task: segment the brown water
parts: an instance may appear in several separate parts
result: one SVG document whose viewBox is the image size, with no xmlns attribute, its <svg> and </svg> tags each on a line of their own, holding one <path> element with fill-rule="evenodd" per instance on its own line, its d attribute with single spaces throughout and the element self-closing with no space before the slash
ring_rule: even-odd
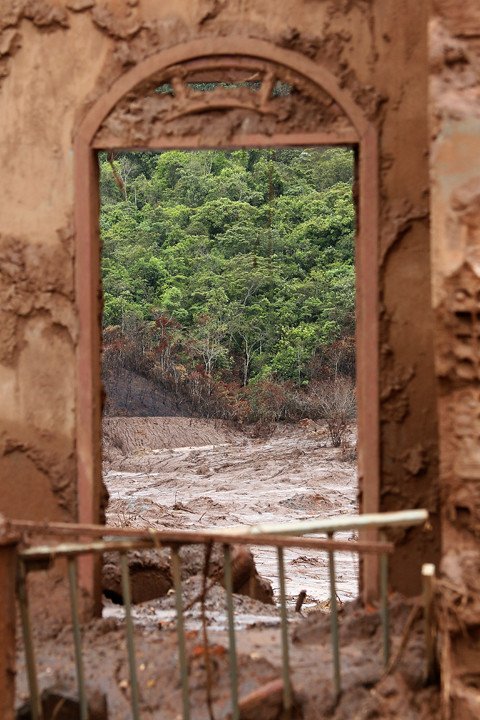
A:
<svg viewBox="0 0 480 720">
<path fill-rule="evenodd" d="M 289 522 L 356 512 L 357 480 L 355 462 L 343 460 L 342 451 L 329 447 L 325 431 L 295 426 L 283 426 L 267 439 L 252 439 L 240 432 L 222 431 L 216 422 L 181 418 L 119 418 L 119 424 L 130 437 L 126 454 L 117 454 L 109 463 L 104 477 L 110 494 L 107 523 L 162 529 L 180 528 L 185 529 L 219 527 L 262 522 Z M 292 603 L 302 588 L 307 591 L 306 607 L 325 600 L 330 596 L 326 553 L 301 550 L 285 550 L 287 594 Z M 353 599 L 358 593 L 358 561 L 352 553 L 336 553 L 337 591 L 341 600 Z M 253 548 L 258 571 L 273 582 L 274 591 L 278 590 L 276 552 L 274 548 Z M 353 533 L 338 533 L 337 538 L 353 539 Z M 140 442 L 132 442 L 132 432 L 142 437 Z M 154 432 L 149 438 L 149 423 L 154 424 Z M 211 434 L 213 444 L 205 444 Z"/>
</svg>

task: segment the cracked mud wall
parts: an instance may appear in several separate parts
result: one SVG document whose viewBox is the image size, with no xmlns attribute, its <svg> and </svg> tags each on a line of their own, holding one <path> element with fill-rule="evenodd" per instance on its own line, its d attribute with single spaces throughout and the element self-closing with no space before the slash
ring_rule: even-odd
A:
<svg viewBox="0 0 480 720">
<path fill-rule="evenodd" d="M 480 7 L 474 0 L 459 4 L 450 0 L 435 0 L 429 29 L 430 41 L 430 89 L 433 297 L 436 321 L 436 369 L 439 389 L 440 457 L 443 539 L 441 571 L 441 625 L 442 677 L 447 719 L 463 720 L 480 716 L 480 388 L 480 170 L 478 160 L 480 153 Z"/>
<path fill-rule="evenodd" d="M 12 516 L 42 519 L 74 519 L 76 514 L 75 401 L 75 356 L 78 331 L 74 289 L 73 162 L 71 139 L 78 98 L 88 92 L 92 83 L 92 73 L 99 72 L 103 60 L 100 44 L 94 33 L 77 33 L 76 44 L 67 28 L 68 15 L 64 9 L 40 3 L 16 3 L 2 3 L 1 23 L 6 27 L 1 34 L 0 48 L 7 49 L 1 59 L 0 137 L 2 202 L 0 238 L 0 384 L 2 401 L 0 408 L 0 463 L 1 491 L 0 510 Z M 84 53 L 89 55 L 88 69 L 83 61 Z"/>
<path fill-rule="evenodd" d="M 74 285 L 74 235 L 73 142 L 78 124 L 91 104 L 106 91 L 113 81 L 149 54 L 190 39 L 233 34 L 266 40 L 305 55 L 334 74 L 378 129 L 380 144 L 380 241 L 377 259 L 380 276 L 380 347 L 371 349 L 381 357 L 380 391 L 381 411 L 380 510 L 392 510 L 415 506 L 430 508 L 434 530 L 426 535 L 417 530 L 398 537 L 400 548 L 392 564 L 392 585 L 407 592 L 414 591 L 420 562 L 438 558 L 436 417 L 431 324 L 428 194 L 427 69 L 427 9 L 417 0 L 382 0 L 381 4 L 363 0 L 194 0 L 169 0 L 160 4 L 153 0 L 4 0 L 0 22 L 1 194 L 3 205 L 0 244 L 0 382 L 2 397 L 0 428 L 0 510 L 12 515 L 42 518 L 76 518 L 76 367 L 78 323 Z"/>
</svg>

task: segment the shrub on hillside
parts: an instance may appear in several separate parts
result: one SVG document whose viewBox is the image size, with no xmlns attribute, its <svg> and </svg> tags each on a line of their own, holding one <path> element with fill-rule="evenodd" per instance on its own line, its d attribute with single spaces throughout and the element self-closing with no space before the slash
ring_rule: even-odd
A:
<svg viewBox="0 0 480 720">
<path fill-rule="evenodd" d="M 334 447 L 340 447 L 346 435 L 349 424 L 356 418 L 356 404 L 355 387 L 352 379 L 348 377 L 338 376 L 331 381 L 311 383 L 310 393 L 313 403 L 317 406 L 318 416 L 323 418 L 326 422 L 331 442 Z"/>
</svg>

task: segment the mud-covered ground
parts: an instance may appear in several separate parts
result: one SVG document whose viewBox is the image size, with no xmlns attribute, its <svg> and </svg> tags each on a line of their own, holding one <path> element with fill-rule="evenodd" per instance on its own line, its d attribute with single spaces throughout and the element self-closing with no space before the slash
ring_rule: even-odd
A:
<svg viewBox="0 0 480 720">
<path fill-rule="evenodd" d="M 357 512 L 357 485 L 354 453 L 330 447 L 325 429 L 312 423 L 302 426 L 280 426 L 268 437 L 254 438 L 214 421 L 176 417 L 172 418 L 110 418 L 105 421 L 105 481 L 110 494 L 107 516 L 108 524 L 163 528 L 206 528 L 275 521 L 280 523 Z M 306 608 L 329 598 L 327 559 L 325 553 L 286 550 L 287 593 L 292 603 L 302 589 L 307 591 Z M 343 602 L 357 596 L 358 564 L 354 554 L 339 553 L 336 558 L 338 594 Z M 278 589 L 275 549 L 253 547 L 258 572 L 272 582 L 274 590 Z M 353 539 L 353 533 L 339 533 L 338 538 Z M 350 443 L 355 442 L 351 432 Z"/>
<path fill-rule="evenodd" d="M 313 425 L 277 428 L 269 437 L 255 438 L 214 422 L 178 418 L 110 418 L 105 421 L 105 478 L 110 494 L 107 524 L 160 528 L 216 527 L 270 521 L 282 522 L 356 512 L 356 477 L 354 453 L 329 447 L 324 430 Z M 438 690 L 424 684 L 425 666 L 422 614 L 417 611 L 408 636 L 404 635 L 416 602 L 391 597 L 391 646 L 393 658 L 403 645 L 397 666 L 386 676 L 382 658 L 382 631 L 377 608 L 364 609 L 356 598 L 358 567 L 352 555 L 345 553 L 337 557 L 342 693 L 338 700 L 333 693 L 331 636 L 326 559 L 321 553 L 287 550 L 286 559 L 291 677 L 297 705 L 291 720 L 433 720 L 440 716 Z M 185 611 L 189 692 L 192 720 L 230 720 L 231 710 L 225 591 L 220 583 L 211 583 L 202 603 L 202 549 L 183 548 L 183 603 Z M 253 547 L 257 570 L 274 584 L 274 603 L 267 604 L 238 593 L 234 595 L 241 720 L 278 720 L 282 719 L 282 661 L 275 552 Z M 182 720 L 182 706 L 174 593 L 167 590 L 159 597 L 133 605 L 141 720 Z M 85 674 L 90 720 L 129 720 L 132 716 L 124 608 L 105 597 L 102 618 L 88 622 L 82 629 Z M 57 622 L 33 623 L 40 690 L 49 689 L 51 701 L 61 714 L 46 713 L 46 720 L 78 717 L 78 711 L 64 715 L 67 705 L 57 706 L 58 697 L 76 697 L 72 626 L 58 614 Z M 24 658 L 20 642 L 17 681 L 17 708 L 28 699 Z M 168 575 L 168 551 L 149 551 L 166 579 Z M 300 589 L 307 589 L 307 600 L 301 614 L 294 612 L 295 600 Z M 266 686 L 275 690 L 253 703 L 252 696 Z"/>
<path fill-rule="evenodd" d="M 438 688 L 424 684 L 425 670 L 424 642 L 421 617 L 417 616 L 398 664 L 391 673 L 385 676 L 382 660 L 382 634 L 378 611 L 366 611 L 355 601 L 343 606 L 340 616 L 340 633 L 342 693 L 337 702 L 333 692 L 330 616 L 316 610 L 290 624 L 290 657 L 291 679 L 298 707 L 291 720 L 437 720 L 440 716 Z M 131 690 L 125 640 L 125 623 L 123 619 L 111 617 L 92 621 L 83 630 L 85 680 L 90 706 L 89 720 L 131 720 Z M 173 622 L 157 622 L 152 614 L 149 622 L 135 624 L 136 659 L 142 720 L 182 720 L 182 706 L 176 630 Z M 208 630 L 208 653 L 200 630 L 187 630 L 186 637 L 191 714 L 192 720 L 229 720 L 231 716 L 228 641 L 224 629 L 210 626 Z M 241 706 L 247 697 L 267 684 L 281 680 L 281 647 L 279 629 L 259 624 L 236 632 L 239 679 L 238 687 Z M 75 696 L 76 680 L 71 626 L 66 624 L 52 637 L 42 638 L 37 663 L 40 688 L 57 688 L 60 696 Z M 281 693 L 277 692 L 241 712 L 241 720 L 279 720 L 283 719 Z M 391 642 L 394 656 L 400 647 L 413 605 L 395 597 L 391 601 Z M 17 686 L 20 704 L 27 696 L 24 660 L 20 654 Z M 217 586 L 208 601 L 209 610 L 213 611 L 225 602 L 224 592 Z M 73 719 L 77 714 L 49 714 L 45 720 Z M 236 604 L 251 603 L 257 613 L 256 602 L 235 597 Z M 211 689 L 211 714 L 207 704 L 207 686 Z M 207 656 L 210 668 L 210 683 L 207 672 Z"/>
</svg>

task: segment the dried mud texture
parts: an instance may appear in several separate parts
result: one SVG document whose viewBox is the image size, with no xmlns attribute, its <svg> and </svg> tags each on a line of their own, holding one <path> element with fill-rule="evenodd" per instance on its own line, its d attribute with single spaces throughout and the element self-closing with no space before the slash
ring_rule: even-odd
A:
<svg viewBox="0 0 480 720">
<path fill-rule="evenodd" d="M 136 604 L 163 597 L 173 588 L 170 550 L 165 549 L 157 551 L 133 551 L 127 554 L 130 577 L 132 602 Z M 234 592 L 268 604 L 273 604 L 273 592 L 271 584 L 259 575 L 256 569 L 252 552 L 244 546 L 232 545 L 232 586 Z M 221 547 L 216 545 L 211 548 L 207 566 L 205 557 L 206 549 L 202 546 L 183 546 L 180 551 L 182 579 L 201 578 L 206 574 L 209 586 L 213 583 L 224 584 L 223 561 L 223 552 Z M 104 596 L 116 603 L 123 604 L 124 600 L 121 582 L 121 570 L 117 553 L 108 553 L 103 557 L 102 576 L 102 588 Z"/>
<path fill-rule="evenodd" d="M 424 237 L 429 225 L 422 220 L 416 220 L 398 228 L 399 236 L 386 255 L 382 297 L 384 302 L 381 329 L 381 431 L 382 475 L 380 494 L 380 510 L 385 511 L 401 510 L 410 507 L 425 507 L 430 513 L 431 530 L 427 533 L 421 528 L 395 535 L 398 546 L 392 562 L 392 580 L 394 587 L 407 594 L 417 593 L 422 562 L 438 563 L 440 550 L 439 513 L 440 499 L 437 479 L 438 473 L 437 421 L 433 353 L 433 313 L 430 307 L 430 286 L 425 280 L 424 266 L 429 262 L 428 246 Z M 409 574 L 403 569 L 408 565 Z"/>
<path fill-rule="evenodd" d="M 465 720 L 480 717 L 480 635 L 479 631 L 480 561 L 477 548 L 462 550 L 459 542 L 462 538 L 462 533 L 457 531 L 457 542 L 455 547 L 445 552 L 442 561 L 443 578 L 440 582 L 438 596 L 442 682 L 444 716 L 448 719 Z"/>
<path fill-rule="evenodd" d="M 148 0 L 139 5 L 125 8 L 105 3 L 96 6 L 90 14 L 92 23 L 114 43 L 114 51 L 107 61 L 98 86 L 90 95 L 86 104 L 91 104 L 99 95 L 102 85 L 109 87 L 112 78 L 117 79 L 124 71 L 158 51 L 192 39 L 217 37 L 242 36 L 267 40 L 305 55 L 320 62 L 341 79 L 340 85 L 347 87 L 355 100 L 369 117 L 374 117 L 384 100 L 371 84 L 360 79 L 357 74 L 359 67 L 373 69 L 372 57 L 374 53 L 367 43 L 372 39 L 359 33 L 357 40 L 362 48 L 359 52 L 359 63 L 351 64 L 350 45 L 360 25 L 372 28 L 373 20 L 371 9 L 363 3 L 347 3 L 340 13 L 337 0 L 314 5 L 306 2 L 271 2 L 260 9 L 255 2 L 243 3 L 241 9 L 238 4 L 217 0 L 198 0 L 194 3 L 179 2 L 163 3 L 163 15 L 154 0 Z M 315 35 L 311 33 L 312 26 L 318 29 Z M 292 22 L 292 11 L 296 17 Z"/>
<path fill-rule="evenodd" d="M 446 457 L 443 467 L 444 475 L 448 482 L 444 485 L 445 515 L 451 525 L 459 531 L 465 532 L 473 539 L 480 540 L 480 504 L 479 491 L 480 469 L 480 454 L 478 444 L 480 433 L 480 388 L 464 388 L 450 394 L 445 409 L 448 413 L 449 429 L 450 429 L 449 444 L 450 456 Z"/>
<path fill-rule="evenodd" d="M 207 53 L 209 39 L 232 35 L 267 41 L 307 57 L 332 74 L 374 126 L 379 140 L 380 218 L 379 257 L 381 348 L 390 358 L 381 369 L 379 383 L 382 399 L 380 494 L 382 511 L 426 503 L 434 514 L 432 535 L 405 534 L 402 556 L 392 562 L 392 583 L 411 592 L 418 589 L 416 568 L 421 557 L 437 560 L 439 536 L 435 514 L 438 504 L 436 419 L 430 309 L 428 219 L 424 217 L 428 191 L 427 79 L 428 73 L 426 45 L 428 4 L 410 0 L 371 3 L 360 0 L 276 0 L 233 2 L 211 0 L 146 0 L 124 3 L 107 0 L 4 0 L 0 22 L 1 125 L 7 141 L 1 147 L 0 195 L 12 211 L 5 221 L 5 234 L 24 241 L 38 258 L 38 276 L 47 278 L 51 268 L 62 265 L 46 251 L 52 246 L 52 225 L 73 217 L 75 198 L 73 183 L 73 143 L 85 113 L 127 71 L 151 55 L 188 40 L 204 38 Z M 39 317 L 27 325 L 26 346 L 19 351 L 14 339 L 24 323 L 16 309 L 1 327 L 6 337 L 6 364 L 0 366 L 5 422 L 15 443 L 48 454 L 49 464 L 64 467 L 65 489 L 60 493 L 47 491 L 53 479 L 35 466 L 22 450 L 10 454 L 0 470 L 12 479 L 4 509 L 10 514 L 21 512 L 12 489 L 35 471 L 38 513 L 34 508 L 33 480 L 24 493 L 33 501 L 25 512 L 29 517 L 56 517 L 57 512 L 76 517 L 75 463 L 76 458 L 76 337 Z M 336 105 L 310 88 L 305 78 L 290 78 L 286 73 L 280 79 L 299 88 L 293 95 L 262 98 L 243 92 L 241 107 L 230 108 L 226 90 L 213 93 L 219 104 L 205 112 L 180 114 L 193 108 L 190 97 L 180 102 L 176 119 L 161 110 L 172 129 L 170 140 L 199 130 L 202 143 L 227 144 L 248 131 L 305 130 L 347 126 Z M 158 130 L 156 98 L 138 100 L 138 119 L 123 104 L 125 143 L 135 136 L 149 137 Z M 67 297 L 73 296 L 74 279 L 70 272 L 76 239 L 70 233 L 66 238 L 65 280 Z M 391 390 L 392 375 L 409 378 L 399 390 Z M 411 573 L 405 573 L 405 558 L 411 550 L 416 559 Z M 99 455 L 100 431 L 93 443 L 95 460 Z M 178 103 L 178 97 L 161 99 L 164 105 Z"/>
<path fill-rule="evenodd" d="M 380 262 L 380 430 L 381 466 L 380 509 L 384 511 L 402 510 L 408 507 L 426 507 L 430 514 L 431 531 L 427 533 L 419 529 L 393 534 L 398 546 L 392 562 L 391 580 L 394 587 L 407 594 L 418 593 L 421 564 L 427 561 L 438 563 L 440 555 L 440 497 L 438 483 L 438 434 L 433 344 L 434 315 L 431 306 L 429 226 L 429 185 L 427 157 L 428 133 L 426 106 L 415 102 L 411 94 L 414 86 L 418 94 L 426 98 L 428 59 L 426 37 L 428 5 L 424 3 L 415 8 L 403 6 L 410 19 L 410 28 L 417 28 L 411 36 L 398 29 L 378 44 L 379 52 L 378 63 L 391 62 L 402 46 L 406 53 L 405 72 L 409 76 L 414 67 L 418 74 L 404 85 L 405 76 L 399 79 L 401 100 L 393 88 L 387 89 L 388 99 L 383 107 L 384 115 L 381 134 L 380 183 L 381 207 L 379 250 Z M 426 152 L 403 155 L 400 149 L 412 143 Z M 410 186 L 402 181 L 408 177 L 416 179 Z M 394 39 L 400 33 L 406 45 Z M 385 13 L 403 12 L 385 8 Z M 408 116 L 416 118 L 415 129 Z M 405 125 L 401 120 L 405 112 Z"/>
<path fill-rule="evenodd" d="M 424 686 L 424 641 L 420 617 L 415 622 L 397 666 L 389 676 L 383 676 L 380 617 L 377 611 L 366 613 L 358 603 L 347 603 L 340 614 L 340 634 L 343 694 L 337 704 L 333 696 L 330 639 L 330 617 L 324 613 L 313 613 L 304 619 L 290 611 L 290 661 L 292 680 L 298 707 L 294 717 L 306 720 L 343 720 L 380 718 L 384 720 L 437 720 L 440 712 L 438 688 Z M 177 720 L 181 703 L 173 596 L 136 607 L 136 649 L 142 718 Z M 106 696 L 109 717 L 125 720 L 130 716 L 130 692 L 125 644 L 125 626 L 120 610 L 107 605 L 105 612 L 110 616 L 88 623 L 83 632 L 87 692 L 90 698 Z M 257 625 L 237 631 L 240 700 L 257 688 L 281 677 L 281 655 L 278 621 L 266 615 L 267 607 L 234 595 L 235 612 L 240 615 L 245 609 L 256 614 Z M 230 698 L 224 592 L 217 586 L 207 594 L 206 613 L 213 707 L 216 720 L 227 720 L 230 712 Z M 73 695 L 75 686 L 75 676 L 71 629 L 67 625 L 53 638 L 43 641 L 38 660 L 40 686 L 62 688 L 64 693 Z M 186 633 L 191 705 L 197 720 L 209 718 L 206 699 L 206 650 L 199 627 L 200 613 L 193 617 L 191 609 L 187 613 Z M 402 639 L 406 621 L 412 609 L 412 605 L 395 596 L 392 601 L 392 650 L 395 655 Z M 252 714 L 241 714 L 242 720 L 281 720 L 281 696 L 273 695 L 271 704 L 257 705 Z M 19 656 L 18 703 L 24 702 L 26 687 L 23 659 Z M 189 587 L 186 582 L 184 601 L 198 592 L 200 584 Z"/>
<path fill-rule="evenodd" d="M 69 27 L 68 16 L 66 9 L 62 7 L 60 3 L 53 3 L 47 0 L 4 0 L 1 10 L 0 23 L 0 86 L 3 79 L 8 76 L 15 54 L 22 49 L 24 44 L 21 29 L 22 21 L 29 21 L 41 32 L 53 32 L 60 29 L 64 30 Z"/>
<path fill-rule="evenodd" d="M 71 343 L 75 342 L 77 334 L 76 320 L 73 306 L 74 296 L 72 288 L 73 278 L 73 260 L 68 247 L 72 241 L 68 231 L 58 230 L 58 242 L 46 249 L 38 244 L 33 244 L 26 239 L 4 236 L 0 236 L 0 295 L 2 319 L 0 326 L 1 355 L 0 362 L 5 365 L 13 365 L 18 359 L 18 353 L 25 344 L 24 325 L 25 320 L 34 318 L 36 314 L 46 316 L 51 320 L 52 328 L 51 332 L 64 333 Z"/>
<path fill-rule="evenodd" d="M 442 576 L 439 595 L 441 638 L 442 673 L 446 717 L 464 720 L 480 715 L 480 662 L 478 629 L 480 625 L 480 555 L 479 551 L 480 533 L 480 497 L 479 493 L 480 463 L 478 440 L 480 436 L 480 387 L 478 382 L 463 382 L 463 387 L 447 392 L 441 403 L 441 435 L 443 439 L 442 482 L 444 550 L 441 566 Z M 458 381 L 449 385 L 454 388 Z M 442 386 L 448 384 L 442 379 Z"/>
<path fill-rule="evenodd" d="M 73 405 L 63 402 L 62 392 L 74 382 L 74 352 L 77 330 L 72 288 L 73 264 L 69 249 L 71 235 L 68 230 L 59 230 L 54 244 L 46 249 L 25 239 L 4 236 L 0 237 L 0 364 L 3 368 L 3 420 L 0 427 L 0 475 L 2 479 L 2 497 L 0 501 L 0 511 L 14 517 L 39 519 L 74 516 L 76 503 L 74 480 L 75 462 L 72 432 L 74 426 Z M 61 378 L 56 374 L 54 360 L 61 355 L 67 369 Z M 24 492 L 18 493 L 18 472 L 23 473 Z M 35 384 L 35 396 L 30 395 L 28 387 Z"/>
<path fill-rule="evenodd" d="M 431 307 L 429 224 L 428 132 L 426 103 L 418 101 L 427 96 L 428 63 L 426 31 L 428 19 L 428 4 L 401 3 L 390 6 L 387 2 L 375 15 L 375 90 L 382 94 L 383 102 L 375 118 L 380 134 L 379 313 L 380 401 L 380 511 L 393 511 L 413 507 L 426 507 L 430 512 L 431 531 L 415 530 L 392 534 L 398 546 L 392 561 L 391 580 L 393 587 L 407 594 L 418 593 L 421 564 L 426 561 L 438 563 L 440 555 L 440 498 L 438 484 L 438 435 L 433 343 L 434 316 Z M 387 67 L 394 62 L 404 63 L 403 71 L 393 85 L 387 77 Z M 402 29 L 402 16 L 409 17 L 409 30 Z M 404 154 L 401 148 L 417 146 L 417 152 Z"/>
<path fill-rule="evenodd" d="M 479 346 L 480 332 L 480 278 L 469 263 L 465 264 L 445 282 L 445 299 L 438 311 L 438 315 L 443 327 L 443 331 L 438 338 L 437 373 L 443 379 L 448 380 L 453 387 L 459 387 L 471 381 L 480 381 L 480 350 Z M 480 213 L 477 220 L 480 233 Z"/>
<path fill-rule="evenodd" d="M 438 689 L 434 686 L 427 687 L 424 681 L 425 666 L 423 629 L 419 612 L 407 639 L 406 650 L 398 656 L 398 660 L 389 674 L 378 673 L 378 660 L 382 652 L 380 617 L 378 612 L 367 611 L 358 602 L 345 605 L 341 610 L 339 639 L 341 650 L 344 690 L 337 706 L 328 706 L 328 698 L 322 698 L 326 703 L 318 706 L 324 709 L 320 716 L 342 720 L 378 718 L 384 720 L 404 719 L 423 720 L 440 718 L 440 699 Z M 294 647 L 316 646 L 321 651 L 330 643 L 330 617 L 324 613 L 312 613 L 293 632 Z M 397 651 L 415 602 L 409 602 L 398 595 L 393 595 L 390 602 L 390 628 L 392 640 L 392 657 L 397 657 Z M 307 710 L 304 718 L 315 718 Z M 356 657 L 362 659 L 357 665 Z M 321 691 L 317 697 L 317 703 L 321 696 Z M 312 701 L 309 697 L 308 707 Z"/>
<path fill-rule="evenodd" d="M 480 359 L 478 350 L 480 301 L 480 257 L 478 247 L 480 235 L 480 178 L 474 158 L 480 150 L 480 18 L 478 3 L 469 1 L 460 5 L 448 0 L 436 0 L 430 32 L 432 156 L 432 212 L 436 230 L 432 240 L 434 263 L 434 299 L 436 310 L 436 368 L 439 379 L 439 391 L 443 533 L 442 579 L 439 592 L 443 691 L 446 719 L 460 720 L 480 716 L 480 689 L 478 629 L 480 625 L 480 607 L 478 577 L 480 565 L 480 460 L 479 445 Z"/>
<path fill-rule="evenodd" d="M 226 592 L 221 584 L 210 579 L 205 585 L 202 574 L 187 576 L 182 582 L 182 599 L 187 631 L 200 629 L 205 615 L 207 626 L 216 631 L 227 631 L 226 600 Z M 236 628 L 240 631 L 255 627 L 277 627 L 279 622 L 279 612 L 276 603 L 259 600 L 236 591 L 233 596 L 233 602 L 236 620 Z M 142 603 L 135 604 L 132 608 L 132 616 L 137 624 L 142 627 L 151 627 L 170 628 L 175 625 L 176 599 L 173 590 L 165 595 Z M 108 598 L 104 600 L 103 618 L 123 619 L 124 609 Z M 289 617 L 295 620 L 293 605 L 289 609 Z"/>
<path fill-rule="evenodd" d="M 248 547 L 237 545 L 232 545 L 232 586 L 235 593 L 246 596 L 266 604 L 273 604 L 273 589 L 271 583 L 266 579 L 261 577 L 257 570 L 252 552 Z M 202 546 L 195 546 L 183 547 L 180 551 L 182 579 L 205 574 L 205 563 L 206 549 Z M 225 582 L 223 567 L 223 549 L 215 544 L 211 549 L 208 564 L 208 577 L 224 586 Z"/>
<path fill-rule="evenodd" d="M 137 629 L 136 652 L 139 670 L 138 674 L 140 687 L 142 718 L 166 718 L 176 719 L 182 706 L 178 669 L 176 633 L 173 627 L 159 632 L 154 626 Z M 128 666 L 125 654 L 125 637 L 123 623 L 112 618 L 91 624 L 84 635 L 86 679 L 89 696 L 97 689 L 107 695 L 108 716 L 120 720 L 127 720 L 131 714 Z M 205 657 L 198 633 L 191 631 L 186 645 L 189 657 L 189 680 L 192 704 L 199 719 L 209 718 L 205 702 Z M 227 668 L 227 655 L 224 645 L 215 642 L 210 646 L 212 677 L 212 693 L 217 719 L 226 718 L 229 711 L 229 674 Z M 44 644 L 44 657 L 48 665 L 47 684 L 55 678 L 55 685 L 68 689 L 73 687 L 73 677 L 69 668 L 69 638 L 66 632 L 61 634 L 50 644 Z M 241 697 L 276 677 L 277 671 L 264 657 L 254 658 L 241 653 L 239 657 L 239 689 Z M 58 665 L 59 650 L 63 650 L 64 668 Z M 277 704 L 277 714 L 272 714 L 272 719 L 279 717 Z M 45 678 L 45 665 L 42 674 Z"/>
<path fill-rule="evenodd" d="M 479 38 L 480 34 L 480 16 L 477 2 L 472 0 L 459 4 L 451 0 L 439 0 L 430 25 L 430 53 L 432 102 L 431 111 L 433 120 L 434 139 L 446 121 L 457 121 L 467 118 L 472 119 L 480 117 L 480 97 L 478 83 L 480 52 Z"/>
</svg>

